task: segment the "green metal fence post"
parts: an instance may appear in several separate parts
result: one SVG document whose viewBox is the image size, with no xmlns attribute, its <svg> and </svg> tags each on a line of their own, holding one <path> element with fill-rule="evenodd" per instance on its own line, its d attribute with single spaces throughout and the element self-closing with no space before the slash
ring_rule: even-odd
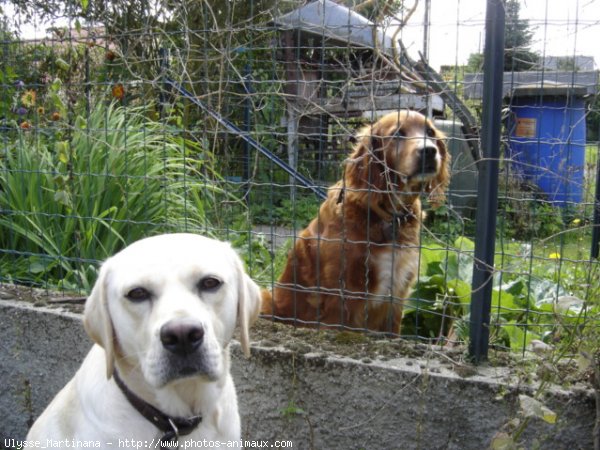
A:
<svg viewBox="0 0 600 450">
<path fill-rule="evenodd" d="M 483 114 L 481 140 L 482 157 L 479 163 L 478 193 L 476 221 L 475 258 L 473 274 L 470 319 L 470 343 L 469 350 L 470 356 L 476 363 L 487 359 L 494 260 L 500 147 L 504 49 L 505 5 L 503 0 L 487 0 L 485 46 L 484 54 Z"/>
</svg>

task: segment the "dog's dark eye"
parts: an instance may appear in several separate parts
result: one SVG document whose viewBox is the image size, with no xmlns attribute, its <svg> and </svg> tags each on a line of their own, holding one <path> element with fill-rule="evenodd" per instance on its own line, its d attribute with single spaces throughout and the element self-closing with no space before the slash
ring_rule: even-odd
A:
<svg viewBox="0 0 600 450">
<path fill-rule="evenodd" d="M 436 133 L 434 129 L 430 127 L 427 127 L 426 131 L 426 135 L 429 137 L 434 138 L 436 137 Z"/>
<path fill-rule="evenodd" d="M 399 129 L 395 132 L 394 136 L 398 138 L 405 138 L 406 136 L 405 130 Z"/>
<path fill-rule="evenodd" d="M 125 295 L 127 299 L 133 302 L 141 302 L 145 301 L 150 300 L 152 295 L 149 291 L 144 288 L 140 287 L 138 287 L 131 290 Z"/>
<path fill-rule="evenodd" d="M 214 290 L 221 286 L 222 282 L 221 280 L 215 277 L 211 276 L 208 276 L 199 281 L 198 288 L 203 291 L 207 291 Z"/>
</svg>

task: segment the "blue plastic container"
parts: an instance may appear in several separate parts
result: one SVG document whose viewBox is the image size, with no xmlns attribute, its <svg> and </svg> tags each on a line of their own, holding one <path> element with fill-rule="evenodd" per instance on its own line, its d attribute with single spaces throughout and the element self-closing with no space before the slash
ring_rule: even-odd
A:
<svg viewBox="0 0 600 450">
<path fill-rule="evenodd" d="M 581 202 L 583 190 L 586 135 L 584 88 L 554 84 L 519 87 L 513 91 L 510 106 L 511 111 L 509 149 L 509 156 L 512 161 L 512 169 L 527 181 L 535 183 L 544 194 L 548 201 L 557 206 L 563 207 Z"/>
</svg>

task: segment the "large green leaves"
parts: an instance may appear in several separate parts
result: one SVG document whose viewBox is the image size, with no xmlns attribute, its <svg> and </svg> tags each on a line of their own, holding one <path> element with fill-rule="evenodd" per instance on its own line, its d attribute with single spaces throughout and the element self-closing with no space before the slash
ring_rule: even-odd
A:
<svg viewBox="0 0 600 450">
<path fill-rule="evenodd" d="M 404 333 L 436 338 L 450 333 L 450 327 L 454 328 L 453 334 L 463 340 L 468 340 L 468 328 L 463 325 L 468 322 L 472 289 L 471 285 L 474 256 L 474 243 L 467 238 L 459 237 L 451 247 L 423 246 L 421 253 L 421 273 L 410 300 L 407 301 L 403 322 Z M 491 335 L 492 343 L 518 351 L 523 351 L 535 340 L 543 340 L 551 337 L 559 327 L 580 321 L 585 305 L 583 301 L 567 294 L 563 288 L 554 281 L 536 276 L 499 271 L 495 274 L 491 300 Z"/>
</svg>

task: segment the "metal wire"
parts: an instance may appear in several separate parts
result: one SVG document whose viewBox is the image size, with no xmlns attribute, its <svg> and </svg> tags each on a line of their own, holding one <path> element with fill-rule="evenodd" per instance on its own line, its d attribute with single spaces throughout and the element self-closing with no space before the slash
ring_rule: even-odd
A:
<svg viewBox="0 0 600 450">
<path fill-rule="evenodd" d="M 99 262 L 132 241 L 149 234 L 185 230 L 231 241 L 244 257 L 251 275 L 267 289 L 276 288 L 293 244 L 313 219 L 321 230 L 329 224 L 319 209 L 329 187 L 343 178 L 360 129 L 374 122 L 385 112 L 409 108 L 427 113 L 445 134 L 452 159 L 452 177 L 445 205 L 434 210 L 420 191 L 427 215 L 421 226 L 417 280 L 408 299 L 372 293 L 378 276 L 395 281 L 395 255 L 385 273 L 373 273 L 369 265 L 381 243 L 369 241 L 371 219 L 366 220 L 365 239 L 352 240 L 345 229 L 334 239 L 316 238 L 317 251 L 337 239 L 345 245 L 365 245 L 367 253 L 357 272 L 366 280 L 362 291 L 324 284 L 320 278 L 311 286 L 283 283 L 298 296 L 308 291 L 317 299 L 337 294 L 344 307 L 358 301 L 391 304 L 403 303 L 402 336 L 442 344 L 474 343 L 468 327 L 486 327 L 492 348 L 527 353 L 535 340 L 557 347 L 594 336 L 598 328 L 598 241 L 600 221 L 598 73 L 594 64 L 580 48 L 588 31 L 598 31 L 588 4 L 576 5 L 575 20 L 549 18 L 549 0 L 543 17 L 521 8 L 530 20 L 507 15 L 507 29 L 537 25 L 534 41 L 509 49 L 502 79 L 503 118 L 482 121 L 482 50 L 470 47 L 472 28 L 484 34 L 484 10 L 477 14 L 456 1 L 442 21 L 435 1 L 425 11 L 405 2 L 315 2 L 253 0 L 246 2 L 157 2 L 126 17 L 115 2 L 105 9 L 78 10 L 76 5 L 45 17 L 57 27 L 47 35 L 40 24 L 27 31 L 18 18 L 33 17 L 22 1 L 4 10 L 0 36 L 0 282 L 85 292 L 93 284 Z M 471 287 L 474 263 L 485 263 L 489 283 L 490 321 L 468 315 L 472 296 L 480 294 L 480 287 Z M 484 210 L 486 199 L 498 194 L 498 205 L 478 219 L 481 223 L 494 217 L 498 225 L 489 229 L 497 241 L 476 232 L 475 214 Z M 481 165 L 499 166 L 498 192 L 477 191 Z M 501 133 L 501 154 L 489 156 L 478 137 L 492 125 Z M 553 37 L 557 26 L 566 26 L 567 54 L 554 54 Z M 327 324 L 298 317 L 280 317 L 283 321 L 322 328 Z M 474 249 L 487 239 L 490 252 L 486 261 Z M 456 52 L 437 64 L 437 46 Z M 335 264 L 349 271 L 353 264 L 343 252 Z M 391 183 L 404 175 L 396 169 L 382 171 Z M 366 327 L 349 324 L 341 313 L 339 328 L 358 330 Z M 326 262 L 316 258 L 311 266 L 297 270 L 320 270 Z"/>
</svg>

